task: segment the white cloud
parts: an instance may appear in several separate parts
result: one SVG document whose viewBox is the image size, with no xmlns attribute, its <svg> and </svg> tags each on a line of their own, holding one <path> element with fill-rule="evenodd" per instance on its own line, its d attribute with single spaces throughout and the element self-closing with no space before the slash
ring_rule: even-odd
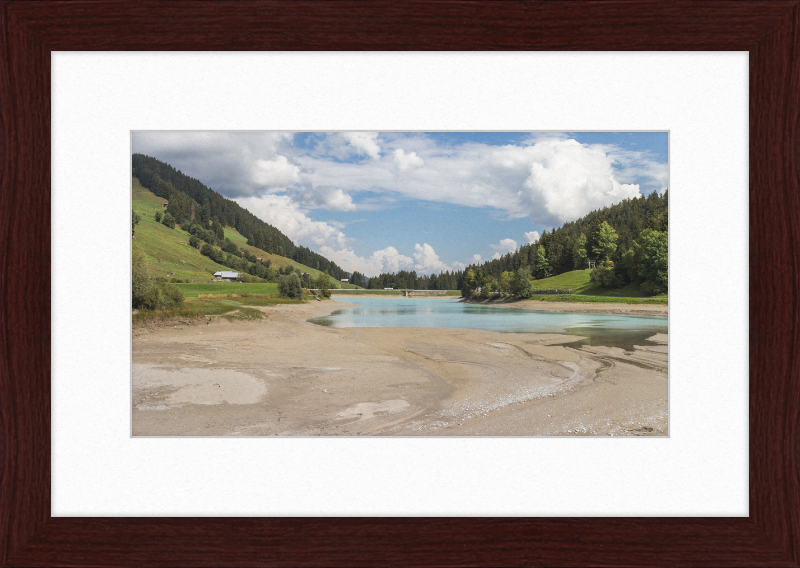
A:
<svg viewBox="0 0 800 568">
<path fill-rule="evenodd" d="M 525 240 L 527 244 L 532 244 L 536 243 L 539 239 L 540 238 L 540 234 L 536 231 L 532 231 L 530 232 L 525 232 L 524 234 Z"/>
<path fill-rule="evenodd" d="M 482 258 L 480 254 L 474 254 L 471 259 L 471 263 L 473 264 L 477 264 L 481 262 Z"/>
<path fill-rule="evenodd" d="M 322 246 L 319 250 L 320 254 L 331 260 L 347 271 L 352 272 L 358 271 L 368 277 L 376 276 L 381 273 L 388 273 L 411 269 L 414 263 L 413 259 L 399 253 L 395 248 L 390 246 L 384 249 L 373 252 L 370 257 L 359 257 L 349 246 L 337 249 L 330 246 Z"/>
<path fill-rule="evenodd" d="M 252 178 L 253 183 L 259 186 L 271 188 L 285 188 L 300 182 L 299 169 L 296 165 L 290 163 L 285 156 L 279 155 L 273 160 L 269 160 L 257 159 L 253 165 Z"/>
<path fill-rule="evenodd" d="M 523 184 L 523 188 L 518 194 L 524 210 L 528 210 L 531 221 L 554 221 L 560 223 L 578 218 L 594 210 L 620 201 L 625 198 L 639 196 L 639 186 L 635 184 L 621 184 L 617 181 L 612 165 L 612 160 L 602 149 L 589 147 L 571 139 L 562 141 L 540 142 L 532 147 L 532 162 L 530 166 L 530 174 Z"/>
<path fill-rule="evenodd" d="M 375 142 L 379 134 L 375 132 L 345 132 L 340 135 L 348 142 L 356 154 L 365 154 L 377 161 L 380 157 L 380 146 Z"/>
<path fill-rule="evenodd" d="M 425 243 L 423 245 L 415 244 L 415 251 L 414 255 L 415 263 L 414 268 L 419 273 L 429 274 L 434 272 L 438 273 L 452 269 L 449 265 L 441 261 L 439 257 L 435 252 L 432 246 Z"/>
<path fill-rule="evenodd" d="M 669 182 L 668 164 L 651 159 L 646 151 L 627 150 L 614 146 L 595 145 L 591 147 L 604 151 L 617 166 L 615 177 L 621 184 L 629 184 L 641 179 L 641 185 L 646 191 L 642 193 L 649 193 L 655 190 L 661 193 L 668 188 Z"/>
<path fill-rule="evenodd" d="M 496 244 L 489 245 L 496 253 L 505 254 L 517 250 L 518 246 L 516 241 L 509 238 L 505 238 L 500 241 Z"/>
<path fill-rule="evenodd" d="M 650 160 L 644 152 L 624 151 L 615 146 L 586 145 L 562 136 L 532 137 L 528 144 L 497 146 L 475 143 L 446 146 L 417 134 L 381 133 L 384 157 L 357 165 L 319 156 L 297 156 L 297 160 L 303 167 L 304 175 L 316 185 L 333 185 L 348 193 L 363 191 L 396 195 L 406 198 L 494 209 L 512 218 L 529 217 L 533 223 L 555 226 L 626 198 L 639 196 L 639 184 L 630 182 L 640 179 L 659 188 L 666 183 L 666 165 Z"/>
<path fill-rule="evenodd" d="M 310 183 L 304 183 L 304 189 L 296 194 L 295 199 L 307 206 L 318 207 L 335 211 L 354 211 L 358 208 L 353 202 L 351 196 L 344 193 L 341 189 L 330 186 L 326 186 L 314 188 Z"/>
<path fill-rule="evenodd" d="M 327 223 L 311 219 L 302 211 L 299 205 L 289 197 L 282 195 L 267 194 L 259 197 L 251 197 L 239 198 L 234 201 L 267 223 L 274 226 L 289 237 L 292 241 L 307 245 L 311 243 L 318 246 L 331 246 L 344 249 L 349 239 L 340 230 Z"/>
<path fill-rule="evenodd" d="M 406 155 L 403 149 L 396 149 L 393 154 L 395 163 L 397 164 L 399 171 L 404 171 L 424 165 L 424 161 L 419 157 L 417 156 L 416 152 L 411 152 Z"/>
<path fill-rule="evenodd" d="M 289 132 L 224 132 L 216 131 L 206 132 L 198 131 L 192 132 L 147 131 L 132 133 L 133 151 L 154 157 L 171 165 L 229 198 L 247 195 L 253 195 L 264 188 L 254 182 L 253 175 L 258 172 L 254 164 L 259 160 L 266 162 L 277 160 L 279 155 L 288 156 L 291 149 L 289 145 L 294 135 Z"/>
<path fill-rule="evenodd" d="M 276 192 L 307 182 L 318 188 L 337 188 L 306 202 L 310 206 L 349 211 L 356 207 L 357 192 L 371 191 L 370 199 L 414 199 L 492 209 L 513 218 L 528 217 L 536 224 L 556 226 L 628 197 L 637 197 L 641 191 L 661 191 L 668 186 L 667 163 L 659 161 L 648 151 L 626 149 L 610 144 L 581 144 L 561 133 L 532 134 L 525 142 L 498 146 L 473 142 L 449 145 L 418 133 L 343 132 L 320 137 L 316 149 L 294 144 L 294 133 L 138 132 L 133 135 L 133 149 L 165 161 L 229 197 L 257 195 L 265 191 Z M 347 158 L 355 155 L 369 157 L 355 164 Z"/>
<path fill-rule="evenodd" d="M 417 243 L 412 258 L 402 254 L 394 247 L 390 246 L 374 252 L 368 257 L 359 256 L 349 247 L 342 247 L 322 246 L 319 250 L 320 254 L 335 262 L 345 270 L 350 272 L 357 271 L 369 277 L 376 276 L 381 273 L 395 273 L 401 270 L 413 270 L 420 274 L 441 273 L 445 271 L 463 270 L 466 265 L 459 262 L 448 264 L 441 260 L 431 245 L 425 243 L 421 245 Z"/>
</svg>

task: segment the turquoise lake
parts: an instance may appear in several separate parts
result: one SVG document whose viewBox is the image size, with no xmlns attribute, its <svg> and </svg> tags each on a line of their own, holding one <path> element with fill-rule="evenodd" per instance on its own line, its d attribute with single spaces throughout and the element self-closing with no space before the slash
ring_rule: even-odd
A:
<svg viewBox="0 0 800 568">
<path fill-rule="evenodd" d="M 462 303 L 455 299 L 392 298 L 349 298 L 345 300 L 334 300 L 356 305 L 356 307 L 344 307 L 327 316 L 312 318 L 307 321 L 319 325 L 344 328 L 355 327 L 363 328 L 376 327 L 410 327 L 465 328 L 514 333 L 555 333 L 584 336 L 569 345 L 601 345 L 633 350 L 633 345 L 648 345 L 646 339 L 657 333 L 667 333 L 667 318 L 595 314 L 537 312 L 510 308 Z"/>
</svg>

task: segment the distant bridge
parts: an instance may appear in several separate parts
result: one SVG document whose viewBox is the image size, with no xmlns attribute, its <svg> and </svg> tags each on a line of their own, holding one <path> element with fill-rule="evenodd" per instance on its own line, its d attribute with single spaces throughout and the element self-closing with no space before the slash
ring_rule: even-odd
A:
<svg viewBox="0 0 800 568">
<path fill-rule="evenodd" d="M 403 292 L 405 298 L 412 295 L 419 296 L 431 296 L 446 295 L 449 290 L 425 290 L 403 289 L 385 290 L 387 292 Z M 358 294 L 364 292 L 368 293 L 372 291 L 383 292 L 384 290 L 366 289 L 362 290 L 352 289 L 330 289 L 329 291 L 333 294 L 349 295 L 354 294 Z M 307 289 L 310 291 L 317 291 L 320 289 Z"/>
<path fill-rule="evenodd" d="M 409 297 L 411 295 L 431 296 L 440 295 L 445 295 L 447 292 L 447 290 L 424 290 L 402 289 L 397 290 L 403 292 L 405 297 Z"/>
</svg>

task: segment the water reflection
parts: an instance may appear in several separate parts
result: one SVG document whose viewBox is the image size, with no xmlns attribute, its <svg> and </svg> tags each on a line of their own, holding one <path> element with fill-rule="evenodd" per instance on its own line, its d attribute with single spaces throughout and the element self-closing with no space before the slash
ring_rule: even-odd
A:
<svg viewBox="0 0 800 568">
<path fill-rule="evenodd" d="M 647 345 L 646 338 L 656 334 L 667 332 L 667 318 L 623 316 L 619 315 L 534 312 L 509 308 L 462 303 L 454 299 L 372 298 L 348 298 L 347 302 L 358 306 L 339 309 L 328 316 L 312 318 L 307 321 L 318 325 L 338 327 L 413 327 L 468 328 L 504 332 L 559 333 L 583 336 L 570 345 L 601 345 L 633 350 L 633 345 Z"/>
</svg>

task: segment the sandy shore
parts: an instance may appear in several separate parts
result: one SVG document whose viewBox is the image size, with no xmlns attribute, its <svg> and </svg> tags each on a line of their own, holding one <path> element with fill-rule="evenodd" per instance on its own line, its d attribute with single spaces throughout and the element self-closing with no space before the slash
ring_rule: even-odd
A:
<svg viewBox="0 0 800 568">
<path fill-rule="evenodd" d="M 476 330 L 419 328 L 334 328 L 312 325 L 305 320 L 343 307 L 342 302 L 312 302 L 302 305 L 284 305 L 262 308 L 269 318 L 259 322 L 231 323 L 221 320 L 206 324 L 133 331 L 133 435 L 249 435 L 497 435 L 668 435 L 667 335 L 658 334 L 632 352 L 606 347 L 569 346 L 577 337 L 551 334 L 501 333 Z"/>
<path fill-rule="evenodd" d="M 526 310 L 559 313 L 582 313 L 605 314 L 615 314 L 633 316 L 668 317 L 668 305 L 648 304 L 602 303 L 593 303 L 551 302 L 532 300 L 528 300 L 500 301 L 493 302 L 483 301 L 470 301 L 469 303 L 482 304 Z"/>
</svg>

